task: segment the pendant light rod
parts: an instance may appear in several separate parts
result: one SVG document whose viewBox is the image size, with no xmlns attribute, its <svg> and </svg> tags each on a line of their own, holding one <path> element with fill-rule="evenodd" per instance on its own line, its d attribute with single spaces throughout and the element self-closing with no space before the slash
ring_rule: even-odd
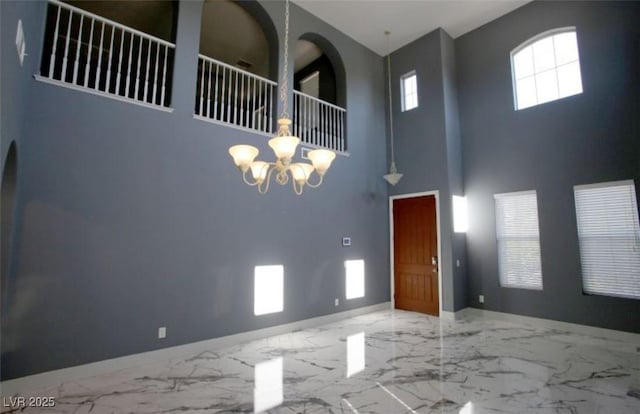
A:
<svg viewBox="0 0 640 414">
<path fill-rule="evenodd" d="M 389 120 L 390 130 L 391 152 L 391 159 L 392 165 L 395 165 L 394 142 L 393 114 L 392 99 L 391 73 L 391 55 L 389 38 L 390 34 L 390 31 L 385 31 L 387 46 L 388 55 L 387 56 L 388 93 L 389 107 Z"/>
</svg>

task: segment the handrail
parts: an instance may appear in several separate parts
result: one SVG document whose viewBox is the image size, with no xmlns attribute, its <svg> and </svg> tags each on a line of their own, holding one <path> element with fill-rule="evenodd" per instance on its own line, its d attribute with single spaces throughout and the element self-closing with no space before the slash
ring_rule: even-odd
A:
<svg viewBox="0 0 640 414">
<path fill-rule="evenodd" d="M 292 90 L 294 95 L 299 95 L 311 100 L 315 101 L 323 105 L 331 107 L 338 110 L 346 112 L 346 109 L 337 105 L 333 104 L 315 97 L 296 90 Z"/>
<path fill-rule="evenodd" d="M 236 67 L 232 65 L 225 63 L 214 58 L 212 58 L 202 54 L 198 54 L 199 58 L 216 64 L 220 66 L 226 67 L 226 68 L 260 80 L 275 86 L 277 84 L 276 82 L 258 75 Z"/>
<path fill-rule="evenodd" d="M 49 3 L 65 8 L 69 10 L 108 24 L 116 27 L 120 29 L 137 35 L 159 43 L 163 45 L 168 47 L 175 48 L 175 44 L 140 31 L 109 19 L 95 14 L 74 6 L 68 4 L 58 0 L 48 0 Z"/>
</svg>

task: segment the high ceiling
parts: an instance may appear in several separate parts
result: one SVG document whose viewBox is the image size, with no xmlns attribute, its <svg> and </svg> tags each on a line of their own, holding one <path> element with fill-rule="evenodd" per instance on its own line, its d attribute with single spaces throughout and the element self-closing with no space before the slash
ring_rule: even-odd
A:
<svg viewBox="0 0 640 414">
<path fill-rule="evenodd" d="M 391 30 L 390 43 L 391 52 L 440 27 L 455 38 L 513 10 L 525 4 L 531 0 L 291 0 L 298 5 L 382 56 L 388 54 L 384 30 Z"/>
</svg>

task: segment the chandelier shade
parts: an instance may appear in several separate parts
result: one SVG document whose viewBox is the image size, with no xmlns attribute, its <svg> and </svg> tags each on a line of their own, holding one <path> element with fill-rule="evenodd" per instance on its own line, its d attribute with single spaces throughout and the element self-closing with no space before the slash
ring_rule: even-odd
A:
<svg viewBox="0 0 640 414">
<path fill-rule="evenodd" d="M 313 167 L 320 176 L 323 176 L 329 168 L 335 158 L 336 154 L 332 151 L 321 149 L 317 149 L 308 152 L 307 156 L 312 163 Z"/>
<path fill-rule="evenodd" d="M 258 149 L 252 146 L 248 145 L 235 145 L 229 148 L 229 152 L 233 159 L 235 164 L 242 172 L 246 172 L 248 170 L 252 163 L 259 153 Z"/>
</svg>

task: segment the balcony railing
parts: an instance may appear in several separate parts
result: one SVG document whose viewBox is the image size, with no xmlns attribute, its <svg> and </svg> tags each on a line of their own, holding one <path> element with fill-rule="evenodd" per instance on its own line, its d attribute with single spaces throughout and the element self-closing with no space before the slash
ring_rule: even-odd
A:
<svg viewBox="0 0 640 414">
<path fill-rule="evenodd" d="M 76 86 L 149 104 L 168 107 L 170 103 L 170 93 L 175 45 L 171 43 L 110 20 L 56 0 L 49 0 L 49 11 L 41 71 L 42 77 Z"/>
<path fill-rule="evenodd" d="M 293 91 L 293 96 L 294 110 L 293 133 L 299 137 L 302 142 L 313 146 L 331 149 L 335 151 L 342 152 L 346 151 L 345 134 L 345 120 L 346 110 L 337 106 L 297 91 Z"/>
<path fill-rule="evenodd" d="M 276 83 L 272 81 L 221 62 L 203 55 L 199 55 L 198 68 L 198 79 L 195 109 L 195 114 L 201 117 L 269 134 L 273 129 L 273 106 Z"/>
</svg>

